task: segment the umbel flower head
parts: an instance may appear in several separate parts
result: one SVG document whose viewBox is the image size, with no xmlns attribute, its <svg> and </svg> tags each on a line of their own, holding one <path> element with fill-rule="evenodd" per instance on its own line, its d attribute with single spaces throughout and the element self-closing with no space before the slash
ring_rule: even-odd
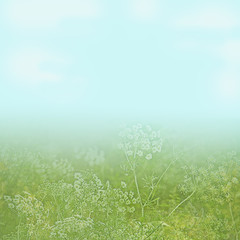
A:
<svg viewBox="0 0 240 240">
<path fill-rule="evenodd" d="M 140 124 L 136 124 L 138 125 L 134 125 L 130 128 L 126 128 L 121 131 L 119 135 L 122 141 L 119 145 L 119 148 L 124 151 L 128 158 L 132 159 L 139 158 L 145 158 L 146 160 L 150 160 L 153 158 L 153 154 L 161 152 L 162 148 L 162 138 L 160 132 L 161 131 L 155 131 L 149 126 L 143 126 Z"/>
</svg>

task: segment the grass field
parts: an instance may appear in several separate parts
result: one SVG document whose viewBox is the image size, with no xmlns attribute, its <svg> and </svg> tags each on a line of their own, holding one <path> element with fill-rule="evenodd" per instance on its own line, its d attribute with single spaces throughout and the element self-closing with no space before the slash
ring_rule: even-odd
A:
<svg viewBox="0 0 240 240">
<path fill-rule="evenodd" d="M 59 148 L 53 151 L 39 150 L 40 148 L 29 148 L 12 145 L 2 145 L 0 152 L 0 239 L 31 239 L 35 240 L 60 239 L 124 239 L 191 240 L 204 239 L 235 240 L 239 239 L 240 229 L 240 154 L 235 148 L 223 147 L 213 147 L 203 142 L 196 144 L 190 141 L 186 142 L 180 138 L 174 138 L 153 130 L 148 126 L 135 125 L 122 131 L 116 141 L 102 146 L 92 146 L 63 149 Z"/>
</svg>

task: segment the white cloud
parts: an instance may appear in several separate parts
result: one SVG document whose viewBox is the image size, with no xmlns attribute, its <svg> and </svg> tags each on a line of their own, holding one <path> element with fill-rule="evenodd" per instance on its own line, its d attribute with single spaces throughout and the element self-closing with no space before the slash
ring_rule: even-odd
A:
<svg viewBox="0 0 240 240">
<path fill-rule="evenodd" d="M 81 18 L 85 19 L 98 17 L 100 15 L 101 11 L 99 4 L 96 1 L 98 0 L 21 0 L 23 1 L 12 0 L 11 2 L 6 4 L 5 16 L 10 23 L 15 26 L 28 28 L 45 27 L 50 27 L 55 26 L 65 19 L 72 18 Z"/>
<path fill-rule="evenodd" d="M 216 77 L 215 81 L 216 91 L 215 91 L 217 98 L 225 102 L 226 103 L 231 103 L 238 102 L 240 99 L 240 76 L 239 72 L 235 71 L 232 69 L 226 69 L 218 75 Z"/>
<path fill-rule="evenodd" d="M 193 10 L 193 12 L 191 13 L 181 17 L 175 21 L 174 25 L 178 27 L 185 28 L 194 28 L 213 29 L 227 29 L 236 27 L 240 25 L 240 20 L 237 16 L 232 10 L 228 10 L 227 8 L 219 7 L 215 6 L 215 7 L 210 6 L 208 7 L 197 10 Z"/>
<path fill-rule="evenodd" d="M 61 74 L 56 73 L 52 71 L 44 69 L 50 64 L 60 64 L 64 62 L 62 59 L 50 54 L 47 52 L 42 51 L 38 49 L 25 49 L 14 54 L 9 57 L 7 63 L 7 68 L 9 75 L 11 75 L 14 80 L 27 84 L 36 84 L 44 82 L 59 82 L 62 78 Z"/>
<path fill-rule="evenodd" d="M 221 60 L 223 65 L 221 67 L 215 74 L 212 79 L 213 83 L 213 90 L 215 99 L 222 104 L 227 106 L 227 107 L 239 105 L 240 101 L 240 40 L 236 39 L 232 39 L 227 41 L 220 45 L 212 46 L 213 54 Z"/>
<path fill-rule="evenodd" d="M 240 97 L 240 40 L 236 39 L 232 39 L 227 41 L 220 45 L 215 47 L 215 53 L 221 60 L 222 58 L 223 64 L 224 64 L 222 68 L 219 72 L 220 73 L 216 74 L 215 79 L 216 93 L 218 98 L 226 103 L 238 103 L 239 105 Z"/>
<path fill-rule="evenodd" d="M 145 20 L 143 21 L 153 20 L 156 18 L 159 12 L 159 5 L 157 0 L 132 0 L 130 8 L 131 13 L 132 17 L 138 20 Z"/>
<path fill-rule="evenodd" d="M 204 47 L 203 45 L 199 40 L 193 39 L 179 39 L 175 44 L 176 47 L 186 51 L 187 50 L 194 51 L 198 51 L 200 48 L 202 51 L 202 48 L 206 48 L 209 47 L 204 44 Z"/>
<path fill-rule="evenodd" d="M 220 46 L 217 50 L 221 58 L 223 58 L 223 60 L 229 64 L 238 64 L 239 68 L 240 66 L 240 40 L 235 39 L 235 40 L 226 41 L 223 45 Z"/>
</svg>

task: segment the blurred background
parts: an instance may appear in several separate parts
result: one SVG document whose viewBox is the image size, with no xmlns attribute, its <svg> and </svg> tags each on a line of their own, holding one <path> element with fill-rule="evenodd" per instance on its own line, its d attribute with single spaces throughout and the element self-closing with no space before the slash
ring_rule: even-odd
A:
<svg viewBox="0 0 240 240">
<path fill-rule="evenodd" d="M 41 136 L 47 138 L 69 139 L 73 137 L 81 136 L 99 139 L 123 123 L 141 122 L 153 124 L 162 128 L 172 128 L 184 134 L 189 133 L 206 137 L 212 134 L 224 140 L 239 134 L 240 102 L 240 2 L 235 0 L 221 1 L 207 0 L 198 1 L 182 0 L 123 0 L 117 1 L 99 0 L 10 0 L 0 2 L 0 28 L 1 34 L 0 43 L 0 115 L 1 137 L 16 139 L 16 136 Z"/>
</svg>

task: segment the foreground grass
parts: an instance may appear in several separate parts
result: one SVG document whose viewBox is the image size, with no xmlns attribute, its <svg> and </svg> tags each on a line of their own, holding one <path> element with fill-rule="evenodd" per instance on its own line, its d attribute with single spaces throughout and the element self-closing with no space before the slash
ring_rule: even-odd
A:
<svg viewBox="0 0 240 240">
<path fill-rule="evenodd" d="M 239 239 L 240 223 L 240 189 L 239 185 L 240 171 L 240 160 L 238 152 L 228 151 L 206 151 L 199 147 L 192 149 L 188 146 L 184 146 L 168 139 L 162 139 L 160 134 L 147 127 L 135 126 L 122 132 L 119 149 L 107 148 L 105 152 L 98 148 L 78 149 L 74 151 L 50 153 L 41 152 L 34 150 L 2 147 L 0 153 L 0 239 L 119 239 L 167 239 L 171 240 L 192 239 Z"/>
</svg>

